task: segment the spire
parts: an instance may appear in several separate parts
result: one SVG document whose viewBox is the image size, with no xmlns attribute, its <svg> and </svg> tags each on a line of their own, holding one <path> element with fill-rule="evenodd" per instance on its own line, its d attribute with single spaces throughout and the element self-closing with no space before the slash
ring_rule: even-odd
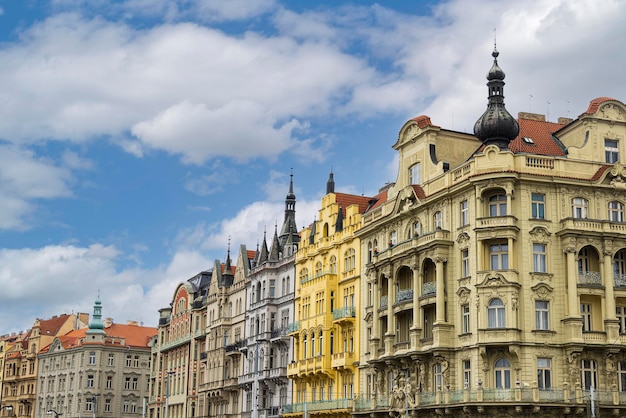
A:
<svg viewBox="0 0 626 418">
<path fill-rule="evenodd" d="M 232 264 L 230 254 L 230 235 L 228 241 L 228 245 L 226 261 L 224 267 L 221 277 L 221 286 L 228 287 L 232 285 L 234 281 L 234 276 L 232 272 Z"/>
<path fill-rule="evenodd" d="M 499 55 L 494 41 L 494 49 L 492 53 L 494 60 L 492 66 L 487 75 L 488 97 L 488 104 L 487 109 L 474 125 L 474 134 L 486 145 L 494 144 L 503 149 L 508 148 L 508 144 L 519 134 L 519 125 L 512 115 L 505 108 L 503 91 L 505 74 L 498 64 L 497 59 Z"/>
<path fill-rule="evenodd" d="M 290 180 L 289 191 L 285 200 L 285 208 L 284 219 L 280 234 L 278 238 L 280 246 L 278 251 L 282 252 L 283 256 L 289 256 L 296 250 L 293 248 L 286 250 L 287 242 L 291 240 L 291 245 L 298 244 L 300 240 L 296 224 L 295 215 L 296 197 L 293 191 L 293 168 L 290 174 Z"/>
<path fill-rule="evenodd" d="M 279 242 L 277 228 L 277 224 L 275 224 L 275 230 L 273 239 L 268 259 L 270 261 L 278 261 L 282 252 L 282 250 Z"/>
<path fill-rule="evenodd" d="M 314 218 L 313 225 L 312 223 L 309 239 L 309 243 L 310 245 L 314 244 L 315 240 L 316 228 L 316 221 Z"/>
<path fill-rule="evenodd" d="M 334 175 L 331 167 L 331 170 L 328 181 L 327 182 L 326 190 L 326 194 L 334 193 L 335 192 L 335 188 Z"/>
<path fill-rule="evenodd" d="M 102 322 L 102 309 L 99 292 L 98 290 L 98 295 L 96 300 L 94 304 L 93 311 L 92 321 L 90 321 L 89 326 L 88 334 L 105 334 L 104 328 L 104 324 Z"/>
<path fill-rule="evenodd" d="M 263 241 L 260 252 L 258 250 L 257 253 L 257 261 L 256 265 L 258 266 L 267 261 L 268 259 L 268 249 L 266 237 L 266 232 L 264 229 L 264 234 Z"/>
<path fill-rule="evenodd" d="M 339 208 L 335 226 L 335 231 L 337 232 L 341 232 L 343 229 L 343 222 L 344 218 L 343 213 L 343 209 L 340 205 Z"/>
</svg>

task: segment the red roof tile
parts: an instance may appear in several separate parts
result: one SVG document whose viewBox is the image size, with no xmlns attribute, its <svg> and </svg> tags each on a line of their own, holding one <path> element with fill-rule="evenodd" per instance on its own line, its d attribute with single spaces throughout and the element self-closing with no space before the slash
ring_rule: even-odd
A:
<svg viewBox="0 0 626 418">
<path fill-rule="evenodd" d="M 416 117 L 411 119 L 412 120 L 417 122 L 418 127 L 422 129 L 428 126 L 435 126 L 439 127 L 437 125 L 433 125 L 430 118 L 428 116 L 424 115 L 420 115 Z"/>
<path fill-rule="evenodd" d="M 40 335 L 45 335 L 54 336 L 65 323 L 68 319 L 71 316 L 67 314 L 63 314 L 46 320 L 39 320 Z"/>
<path fill-rule="evenodd" d="M 388 188 L 387 188 L 372 198 L 372 200 L 375 200 L 375 203 L 369 208 L 369 212 L 377 208 L 383 204 L 387 201 L 388 193 Z"/>
<path fill-rule="evenodd" d="M 596 181 L 600 179 L 608 169 L 612 167 L 611 165 L 607 165 L 599 168 L 595 174 L 594 174 L 590 180 L 592 181 Z"/>
<path fill-rule="evenodd" d="M 369 205 L 370 198 L 365 196 L 360 196 L 342 193 L 335 193 L 336 197 L 336 203 L 344 209 L 351 205 L 355 204 L 358 205 L 358 210 L 361 214 L 365 212 Z"/>
<path fill-rule="evenodd" d="M 564 126 L 563 124 L 520 118 L 518 120 L 520 128 L 520 133 L 514 140 L 509 143 L 509 149 L 515 153 L 527 153 L 552 156 L 565 156 L 565 152 L 559 144 L 551 135 L 551 134 Z M 522 138 L 530 138 L 532 143 L 527 142 Z"/>
<path fill-rule="evenodd" d="M 256 251 L 252 250 L 246 250 L 247 254 L 247 258 L 250 259 L 255 259 L 256 257 Z"/>
<path fill-rule="evenodd" d="M 416 195 L 419 199 L 423 199 L 427 196 L 426 195 L 423 189 L 420 185 L 412 185 L 412 187 Z"/>
<path fill-rule="evenodd" d="M 596 113 L 598 109 L 601 104 L 607 101 L 617 101 L 621 103 L 619 100 L 612 98 L 604 96 L 591 100 L 588 107 L 586 111 L 581 114 L 580 116 L 587 114 L 592 114 Z"/>
</svg>

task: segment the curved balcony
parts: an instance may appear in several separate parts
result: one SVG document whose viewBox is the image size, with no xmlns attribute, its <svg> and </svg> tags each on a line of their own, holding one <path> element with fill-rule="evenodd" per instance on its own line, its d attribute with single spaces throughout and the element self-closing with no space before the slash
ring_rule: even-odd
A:
<svg viewBox="0 0 626 418">
<path fill-rule="evenodd" d="M 414 292 L 413 289 L 402 289 L 397 292 L 395 300 L 395 303 L 411 302 L 413 300 L 413 296 Z"/>
<path fill-rule="evenodd" d="M 333 310 L 332 314 L 333 316 L 333 322 L 340 322 L 347 321 L 354 322 L 352 321 L 356 316 L 356 310 L 354 306 L 347 306 Z"/>
<path fill-rule="evenodd" d="M 583 285 L 590 285 L 595 286 L 602 285 L 602 277 L 600 272 L 592 271 L 587 271 L 585 272 L 579 272 L 578 279 L 578 284 Z"/>
</svg>

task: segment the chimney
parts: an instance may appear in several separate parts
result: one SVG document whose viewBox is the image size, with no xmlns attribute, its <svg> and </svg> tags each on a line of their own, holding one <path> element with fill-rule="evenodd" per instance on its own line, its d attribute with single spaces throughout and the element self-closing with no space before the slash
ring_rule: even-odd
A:
<svg viewBox="0 0 626 418">
<path fill-rule="evenodd" d="M 105 318 L 103 322 L 105 327 L 106 328 L 110 327 L 114 322 L 113 318 L 108 317 L 106 318 Z"/>
<path fill-rule="evenodd" d="M 558 123 L 561 124 L 565 125 L 571 123 L 573 120 L 573 118 L 563 117 L 559 117 L 558 119 Z"/>
<path fill-rule="evenodd" d="M 546 121 L 546 116 L 542 114 L 539 114 L 527 112 L 519 112 L 518 115 L 518 119 L 523 119 L 544 122 Z"/>
<path fill-rule="evenodd" d="M 138 324 L 139 323 L 135 320 L 127 320 L 127 325 L 132 325 L 137 326 Z"/>
</svg>

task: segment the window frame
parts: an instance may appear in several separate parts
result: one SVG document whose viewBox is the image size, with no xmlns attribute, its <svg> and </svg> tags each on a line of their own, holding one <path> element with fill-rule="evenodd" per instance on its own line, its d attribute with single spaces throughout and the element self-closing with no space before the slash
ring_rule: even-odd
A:
<svg viewBox="0 0 626 418">
<path fill-rule="evenodd" d="M 620 161 L 619 154 L 619 140 L 613 139 L 605 138 L 604 142 L 605 156 L 605 162 L 610 164 L 614 164 Z"/>
<path fill-rule="evenodd" d="M 613 222 L 617 222 L 624 223 L 624 205 L 621 201 L 614 200 L 607 203 L 608 211 L 608 217 L 609 221 Z"/>
<path fill-rule="evenodd" d="M 417 162 L 409 167 L 409 174 L 408 181 L 409 185 L 413 185 L 413 184 L 417 185 L 421 184 L 421 166 L 420 162 Z"/>
<path fill-rule="evenodd" d="M 552 388 L 552 379 L 551 372 L 552 358 L 537 358 L 536 362 L 537 368 L 537 381 L 539 390 L 547 390 Z"/>
<path fill-rule="evenodd" d="M 460 202 L 460 220 L 461 226 L 465 226 L 469 225 L 469 204 L 468 200 L 464 200 Z"/>
<path fill-rule="evenodd" d="M 531 195 L 531 215 L 532 219 L 545 219 L 545 194 L 541 193 L 536 193 L 532 192 Z"/>
<path fill-rule="evenodd" d="M 587 199 L 580 197 L 576 197 L 571 199 L 572 213 L 572 218 L 577 219 L 588 219 L 588 209 L 589 204 Z"/>
<path fill-rule="evenodd" d="M 511 389 L 511 364 L 509 360 L 503 357 L 494 362 L 494 387 L 497 389 Z"/>
<path fill-rule="evenodd" d="M 488 244 L 489 246 L 489 250 L 490 266 L 491 270 L 509 270 L 508 261 L 508 242 L 502 241 Z"/>
<path fill-rule="evenodd" d="M 498 217 L 507 216 L 508 212 L 507 211 L 507 198 L 505 193 L 499 192 L 500 193 L 495 193 L 488 197 L 488 216 L 493 217 Z"/>
<path fill-rule="evenodd" d="M 547 244 L 543 243 L 532 243 L 533 268 L 533 272 L 538 273 L 547 273 Z"/>
<path fill-rule="evenodd" d="M 545 300 L 535 300 L 535 329 L 538 330 L 545 331 L 550 330 L 549 313 L 549 301 Z"/>
<path fill-rule="evenodd" d="M 487 323 L 489 329 L 495 329 L 506 328 L 506 307 L 502 299 L 498 298 L 494 298 L 489 301 L 487 308 Z"/>
</svg>

